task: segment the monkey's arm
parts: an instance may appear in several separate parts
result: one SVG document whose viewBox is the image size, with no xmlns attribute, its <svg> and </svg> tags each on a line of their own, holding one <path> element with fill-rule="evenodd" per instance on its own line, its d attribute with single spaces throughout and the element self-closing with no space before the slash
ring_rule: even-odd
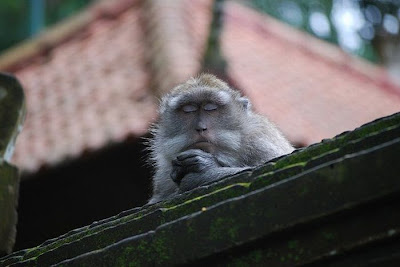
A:
<svg viewBox="0 0 400 267">
<path fill-rule="evenodd" d="M 225 167 L 221 166 L 213 155 L 199 149 L 192 149 L 181 153 L 177 157 L 172 163 L 173 165 L 173 170 L 171 174 L 171 179 L 179 185 L 180 192 L 190 190 L 203 184 L 215 181 L 227 176 L 249 169 L 249 167 Z"/>
<path fill-rule="evenodd" d="M 179 189 L 176 183 L 175 183 L 170 179 L 168 179 L 171 171 L 171 167 L 169 166 L 163 166 L 163 168 L 159 168 L 156 172 L 153 178 L 153 193 L 152 197 L 149 201 L 148 204 L 152 204 L 161 201 L 165 200 L 174 196 L 178 194 L 179 190 Z"/>
</svg>

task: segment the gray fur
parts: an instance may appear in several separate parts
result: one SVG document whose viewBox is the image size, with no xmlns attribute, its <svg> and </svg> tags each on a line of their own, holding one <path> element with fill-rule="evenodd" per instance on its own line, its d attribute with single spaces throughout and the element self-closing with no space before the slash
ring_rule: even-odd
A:
<svg viewBox="0 0 400 267">
<path fill-rule="evenodd" d="M 160 106 L 160 117 L 158 123 L 153 126 L 152 131 L 154 137 L 150 141 L 151 161 L 155 168 L 155 174 L 153 178 L 153 196 L 148 203 L 153 203 L 168 199 L 182 192 L 190 190 L 203 184 L 218 180 L 224 177 L 264 163 L 276 157 L 292 152 L 293 148 L 277 128 L 265 118 L 253 112 L 249 100 L 241 96 L 239 92 L 232 89 L 224 82 L 209 74 L 203 74 L 176 87 L 168 94 L 162 98 Z M 201 107 L 207 103 L 214 103 L 218 105 L 217 111 L 204 111 Z M 183 112 L 181 108 L 186 104 L 195 105 L 200 108 L 194 112 Z M 203 143 L 194 143 L 200 138 Z"/>
</svg>

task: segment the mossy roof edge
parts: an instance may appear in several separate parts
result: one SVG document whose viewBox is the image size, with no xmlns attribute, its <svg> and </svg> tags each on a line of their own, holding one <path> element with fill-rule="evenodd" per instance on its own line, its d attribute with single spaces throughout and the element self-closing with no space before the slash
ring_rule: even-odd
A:
<svg viewBox="0 0 400 267">
<path fill-rule="evenodd" d="M 48 241 L 37 247 L 10 255 L 0 260 L 0 262 L 15 262 L 32 259 L 48 252 L 56 251 L 59 247 L 63 248 L 70 243 L 72 247 L 91 236 L 95 239 L 100 237 L 102 233 L 107 234 L 116 227 L 145 218 L 158 218 L 160 224 L 173 220 L 184 215 L 227 199 L 235 197 L 279 181 L 302 172 L 314 166 L 311 164 L 315 159 L 322 158 L 316 165 L 321 164 L 325 161 L 340 157 L 350 152 L 355 152 L 367 148 L 372 144 L 376 145 L 399 136 L 400 128 L 400 112 L 364 125 L 351 132 L 341 134 L 334 138 L 298 151 L 290 155 L 277 159 L 250 172 L 246 172 L 226 179 L 211 185 L 207 185 L 182 195 L 173 200 L 151 206 L 146 206 L 126 211 L 118 215 L 79 229 L 74 230 L 58 238 Z M 325 157 L 332 154 L 337 154 L 333 157 Z M 337 153 L 342 149 L 344 153 Z M 351 148 L 346 149 L 346 145 Z M 290 159 L 294 157 L 298 160 Z"/>
<path fill-rule="evenodd" d="M 72 259 L 65 260 L 59 265 L 111 264 L 135 262 L 139 264 L 151 264 L 156 265 L 188 263 L 266 236 L 278 231 L 311 221 L 362 205 L 366 205 L 372 201 L 400 192 L 400 181 L 396 175 L 400 170 L 395 157 L 400 150 L 400 137 L 391 141 L 357 153 L 347 155 L 339 159 L 333 160 L 290 178 L 242 195 L 219 202 L 207 208 L 181 217 L 161 225 L 155 229 L 139 236 L 129 237 L 107 247 L 84 254 Z M 374 165 L 375 168 L 365 168 L 365 164 Z"/>
</svg>

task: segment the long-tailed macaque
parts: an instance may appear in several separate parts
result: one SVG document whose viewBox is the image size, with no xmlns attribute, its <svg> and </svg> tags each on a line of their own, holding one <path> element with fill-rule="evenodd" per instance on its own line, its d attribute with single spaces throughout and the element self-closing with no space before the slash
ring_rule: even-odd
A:
<svg viewBox="0 0 400 267">
<path fill-rule="evenodd" d="M 152 129 L 153 137 L 150 142 L 151 160 L 155 167 L 155 174 L 153 180 L 153 196 L 148 203 L 153 203 L 170 198 L 180 193 L 242 171 L 249 168 L 262 164 L 276 157 L 293 152 L 293 147 L 275 126 L 265 118 L 253 112 L 249 100 L 241 96 L 239 92 L 230 88 L 226 83 L 210 74 L 203 74 L 196 78 L 192 78 L 182 84 L 177 86 L 162 98 L 159 110 L 160 117 L 158 123 Z"/>
</svg>

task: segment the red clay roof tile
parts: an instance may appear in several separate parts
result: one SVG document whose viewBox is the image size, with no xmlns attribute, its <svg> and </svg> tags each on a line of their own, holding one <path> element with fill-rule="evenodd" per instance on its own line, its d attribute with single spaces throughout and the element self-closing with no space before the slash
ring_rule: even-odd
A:
<svg viewBox="0 0 400 267">
<path fill-rule="evenodd" d="M 128 135 L 141 136 L 146 133 L 150 122 L 156 117 L 156 101 L 151 97 L 148 89 L 149 77 L 143 56 L 144 46 L 141 26 L 139 22 L 140 10 L 134 7 L 124 11 L 114 18 L 100 16 L 89 24 L 80 35 L 56 46 L 38 62 L 27 66 L 15 72 L 16 76 L 20 79 L 26 91 L 28 113 L 24 129 L 17 141 L 14 162 L 26 171 L 35 171 L 44 164 L 51 165 L 80 155 L 82 151 L 98 149 L 112 142 L 122 142 Z"/>
<path fill-rule="evenodd" d="M 384 70 L 350 56 L 341 51 L 337 48 L 273 20 L 254 11 L 234 3 L 228 3 L 225 10 L 225 17 L 224 32 L 222 37 L 223 51 L 228 61 L 229 74 L 239 87 L 252 99 L 255 109 L 271 118 L 293 142 L 307 145 L 331 137 L 344 131 L 350 130 L 376 118 L 391 114 L 400 110 L 400 89 L 389 82 Z"/>
</svg>

